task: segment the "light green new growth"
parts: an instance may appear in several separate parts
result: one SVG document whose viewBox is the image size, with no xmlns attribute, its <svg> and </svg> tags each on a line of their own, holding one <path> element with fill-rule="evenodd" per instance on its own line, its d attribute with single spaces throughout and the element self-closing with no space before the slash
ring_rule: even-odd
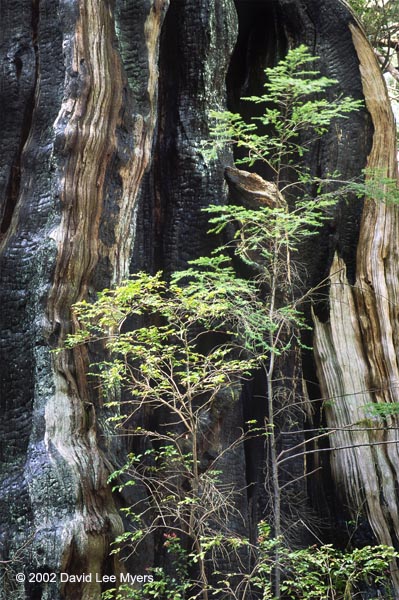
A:
<svg viewBox="0 0 399 600">
<path fill-rule="evenodd" d="M 347 118 L 349 114 L 362 106 L 362 101 L 347 97 L 335 97 L 331 100 L 324 97 L 328 90 L 337 84 L 336 80 L 322 76 L 314 66 L 317 61 L 317 57 L 312 56 L 306 46 L 302 45 L 289 51 L 286 57 L 276 67 L 265 69 L 264 95 L 242 98 L 250 103 L 261 104 L 264 108 L 262 115 L 258 117 L 253 116 L 248 124 L 240 115 L 228 111 L 210 113 L 216 122 L 212 132 L 214 143 L 212 156 L 217 157 L 217 150 L 229 143 L 235 144 L 246 151 L 247 155 L 237 162 L 253 166 L 258 160 L 267 163 L 275 173 L 275 177 L 279 180 L 282 167 L 291 165 L 301 177 L 304 165 L 298 163 L 298 157 L 302 157 L 307 152 L 314 141 L 327 132 L 333 120 L 337 118 Z M 306 141 L 301 136 L 305 131 L 307 135 Z"/>
<path fill-rule="evenodd" d="M 295 256 L 304 240 L 317 234 L 344 191 L 319 178 L 315 177 L 298 162 L 314 141 L 328 131 L 333 119 L 345 118 L 362 103 L 349 98 L 325 98 L 336 82 L 320 75 L 307 48 L 301 46 L 290 51 L 275 68 L 267 69 L 264 95 L 246 98 L 249 103 L 263 105 L 263 114 L 246 124 L 239 114 L 214 113 L 214 153 L 229 143 L 247 152 L 240 162 L 253 166 L 258 160 L 266 163 L 272 174 L 276 203 L 252 210 L 243 206 L 209 207 L 211 231 L 218 235 L 231 225 L 237 233 L 211 256 L 192 261 L 188 269 L 174 274 L 168 283 L 161 275 L 137 274 L 116 289 L 103 291 L 93 305 L 83 302 L 74 307 L 81 329 L 67 340 L 69 348 L 88 341 L 104 343 L 110 359 L 92 366 L 116 415 L 112 419 L 140 441 L 144 451 L 130 454 L 126 464 L 111 476 L 117 490 L 127 485 L 139 485 L 149 496 L 124 510 L 133 527 L 117 540 L 120 545 L 129 544 L 134 552 L 148 534 L 165 535 L 164 545 L 174 558 L 175 576 L 155 567 L 155 580 L 139 591 L 130 588 L 108 591 L 106 597 L 195 599 L 207 600 L 214 595 L 238 600 L 258 587 L 264 600 L 288 597 L 297 600 L 345 598 L 365 574 L 376 575 L 393 558 L 390 549 L 363 549 L 363 555 L 340 553 L 327 546 L 291 552 L 284 542 L 281 506 L 280 460 L 277 448 L 276 412 L 284 409 L 280 399 L 286 392 L 277 380 L 276 365 L 281 358 L 300 344 L 300 330 L 307 326 L 301 311 L 306 295 L 299 294 L 300 283 Z M 252 436 L 263 436 L 268 449 L 271 471 L 273 538 L 261 522 L 259 539 L 254 545 L 230 529 L 230 523 L 239 519 L 236 497 L 244 491 L 222 481 L 223 458 Z M 214 423 L 224 411 L 232 410 L 243 382 L 263 368 L 267 385 L 262 400 L 266 405 L 267 424 L 248 422 L 246 431 L 238 432 L 231 442 L 204 462 L 203 439 L 212 439 Z M 218 573 L 218 560 L 223 556 L 239 565 L 245 555 L 245 569 L 239 573 Z M 233 255 L 253 269 L 254 277 L 250 280 L 236 276 Z M 150 411 L 161 419 L 159 428 L 138 426 L 139 418 Z M 345 591 L 332 589 L 341 581 Z M 310 188 L 318 190 L 315 198 L 308 192 Z M 135 328 L 125 326 L 134 318 Z"/>
</svg>

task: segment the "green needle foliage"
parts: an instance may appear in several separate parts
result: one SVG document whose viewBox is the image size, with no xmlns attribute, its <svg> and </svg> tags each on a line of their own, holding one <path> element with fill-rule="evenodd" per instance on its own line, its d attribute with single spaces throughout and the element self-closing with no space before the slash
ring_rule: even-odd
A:
<svg viewBox="0 0 399 600">
<path fill-rule="evenodd" d="M 163 405 L 171 409 L 192 434 L 190 418 L 195 419 L 213 400 L 223 387 L 229 387 L 235 377 L 246 377 L 259 362 L 260 357 L 244 356 L 240 351 L 240 340 L 232 325 L 240 310 L 251 305 L 255 312 L 251 317 L 259 320 L 260 302 L 256 300 L 256 286 L 248 282 L 234 277 L 230 266 L 221 271 L 217 266 L 223 258 L 219 257 L 216 262 L 216 272 L 225 276 L 208 282 L 208 289 L 201 285 L 201 292 L 197 294 L 194 281 L 185 286 L 178 286 L 176 280 L 182 276 L 175 276 L 170 284 L 163 281 L 160 273 L 153 275 L 139 273 L 114 290 L 105 290 L 100 293 L 95 304 L 82 302 L 75 306 L 75 313 L 79 321 L 81 329 L 67 340 L 68 347 L 94 340 L 102 340 L 112 360 L 97 363 L 98 374 L 107 395 L 118 386 L 122 386 L 129 391 L 128 406 L 136 411 L 144 405 L 148 407 Z M 140 317 L 147 325 L 123 332 L 125 321 L 133 316 Z M 210 334 L 228 335 L 228 342 L 218 344 L 209 349 L 205 342 Z M 208 400 L 195 406 L 195 402 L 209 393 Z M 123 419 L 133 416 L 130 412 L 117 418 Z M 228 286 L 227 274 L 232 278 L 232 285 Z M 203 339 L 206 350 L 200 350 Z"/>
<path fill-rule="evenodd" d="M 317 60 L 303 45 L 293 50 L 274 69 L 267 69 L 264 95 L 247 98 L 250 103 L 263 105 L 263 114 L 247 123 L 240 116 L 228 112 L 214 113 L 213 152 L 230 143 L 247 151 L 241 162 L 253 166 L 258 160 L 267 164 L 273 176 L 268 184 L 269 201 L 254 208 L 243 206 L 209 207 L 211 232 L 218 234 L 233 227 L 235 234 L 210 257 L 201 257 L 166 282 L 160 274 L 139 273 L 114 290 L 104 290 L 93 305 L 83 301 L 74 307 L 80 329 L 66 341 L 68 347 L 95 342 L 104 346 L 109 359 L 91 366 L 114 413 L 113 422 L 143 442 L 144 451 L 130 455 L 125 465 L 110 475 L 116 489 L 137 484 L 148 496 L 124 510 L 133 527 L 117 540 L 119 547 L 129 545 L 135 552 L 148 534 L 165 536 L 164 545 L 175 567 L 174 576 L 156 566 L 153 580 L 139 590 L 129 588 L 109 591 L 107 597 L 195 599 L 208 600 L 211 595 L 235 599 L 248 597 L 252 590 L 259 590 L 262 599 L 348 599 L 347 591 L 361 579 L 360 564 L 365 576 L 385 567 L 393 555 L 386 549 L 363 549 L 366 563 L 352 554 L 342 554 L 328 546 L 291 552 L 284 542 L 281 515 L 282 492 L 275 413 L 282 410 L 278 368 L 285 356 L 300 344 L 300 330 L 306 326 L 301 310 L 307 294 L 299 294 L 298 260 L 294 260 L 304 240 L 317 234 L 345 190 L 313 176 L 298 163 L 314 141 L 327 132 L 333 119 L 346 117 L 362 103 L 349 98 L 325 99 L 325 93 L 336 81 L 321 76 L 314 66 Z M 264 436 L 271 464 L 272 514 L 273 537 L 262 522 L 258 542 L 253 545 L 230 528 L 238 518 L 236 498 L 243 491 L 222 482 L 223 458 L 251 436 Z M 243 382 L 262 368 L 267 382 L 264 397 L 267 425 L 253 422 L 204 463 L 204 446 L 214 434 L 214 424 L 225 411 L 233 410 Z M 218 567 L 220 556 L 246 567 L 240 572 L 220 573 Z M 233 265 L 237 259 L 253 268 L 253 279 L 239 278 Z M 149 412 L 158 417 L 161 426 L 151 429 L 138 425 Z M 338 580 L 343 582 L 345 592 L 335 589 Z M 316 198 L 308 193 L 309 188 L 317 189 Z"/>
<path fill-rule="evenodd" d="M 361 108 L 362 102 L 349 97 L 335 98 L 332 102 L 325 97 L 327 90 L 336 84 L 336 80 L 322 76 L 314 66 L 318 58 L 312 56 L 307 47 L 303 45 L 289 51 L 286 57 L 275 67 L 265 69 L 266 81 L 264 85 L 264 94 L 260 96 L 253 96 L 242 98 L 250 103 L 263 105 L 262 116 L 252 117 L 249 123 L 245 122 L 241 115 L 227 111 L 211 113 L 216 122 L 212 134 L 214 141 L 212 156 L 216 156 L 217 150 L 229 143 L 235 144 L 246 151 L 246 156 L 238 162 L 252 166 L 258 161 L 267 163 L 272 169 L 278 181 L 283 167 L 290 165 L 303 177 L 303 165 L 299 165 L 298 158 L 308 151 L 314 141 L 327 132 L 333 120 L 337 118 L 347 118 L 350 113 Z M 307 135 L 306 141 L 301 136 L 305 131 Z"/>
<path fill-rule="evenodd" d="M 212 230 L 218 234 L 229 225 L 236 227 L 235 238 L 223 249 L 224 253 L 231 247 L 240 260 L 254 268 L 259 289 L 266 289 L 263 301 L 269 325 L 264 341 L 267 345 L 268 360 L 264 362 L 268 421 L 270 430 L 267 442 L 270 464 L 273 514 L 272 519 L 274 533 L 277 539 L 283 534 L 281 508 L 282 504 L 276 415 L 291 399 L 291 390 L 281 384 L 282 357 L 291 352 L 300 344 L 301 331 L 306 326 L 300 309 L 309 293 L 301 294 L 300 261 L 296 255 L 306 239 L 318 233 L 339 200 L 345 197 L 348 185 L 338 184 L 337 177 L 332 175 L 326 180 L 314 176 L 301 160 L 315 142 L 328 132 L 334 119 L 345 119 L 363 103 L 348 97 L 328 99 L 325 94 L 336 84 L 335 80 L 322 76 L 314 67 L 317 60 L 304 45 L 290 51 L 276 67 L 265 71 L 264 95 L 245 98 L 248 102 L 262 105 L 262 116 L 251 117 L 249 124 L 239 115 L 227 112 L 213 114 L 216 121 L 212 134 L 215 144 L 214 153 L 227 144 L 239 148 L 245 155 L 238 161 L 251 167 L 260 162 L 266 164 L 271 174 L 270 180 L 265 187 L 268 197 L 266 202 L 259 201 L 257 207 L 240 206 L 210 207 Z M 281 597 L 280 581 L 281 573 L 280 547 L 275 548 L 274 594 L 277 599 Z"/>
<path fill-rule="evenodd" d="M 243 346 L 241 334 L 235 326 L 249 309 L 249 327 L 262 326 L 264 336 L 267 331 L 267 322 L 262 323 L 263 306 L 257 297 L 256 285 L 236 277 L 230 265 L 222 268 L 223 256 L 215 259 L 215 270 L 197 293 L 197 284 L 204 274 L 200 274 L 187 285 L 179 285 L 182 274 L 176 275 L 170 283 L 163 281 L 161 275 L 138 274 L 116 289 L 103 291 L 94 305 L 82 301 L 75 309 L 81 329 L 67 341 L 68 346 L 90 342 L 103 343 L 110 359 L 94 366 L 110 406 L 117 410 L 112 420 L 138 438 L 143 438 L 147 448 L 142 454 L 131 454 L 126 464 L 111 476 L 110 481 L 118 481 L 115 488 L 121 490 L 124 486 L 139 485 L 147 492 L 148 503 L 139 502 L 125 511 L 133 527 L 116 541 L 122 546 L 128 544 L 135 550 L 150 533 L 169 532 L 184 538 L 188 553 L 193 553 L 200 580 L 189 585 L 190 589 L 198 588 L 202 599 L 207 600 L 209 587 L 202 540 L 221 534 L 229 538 L 229 521 L 236 515 L 234 486 L 221 483 L 218 462 L 225 453 L 231 451 L 248 436 L 265 434 L 251 425 L 245 434 L 239 432 L 228 447 L 221 449 L 213 461 L 204 463 L 202 449 L 207 435 L 212 435 L 211 422 L 219 412 L 230 410 L 236 399 L 235 388 L 260 366 L 264 356 L 250 352 Z M 150 411 L 163 421 L 159 430 L 151 430 L 135 425 L 141 415 Z M 134 316 L 147 324 L 124 332 L 126 320 Z M 165 586 L 155 579 L 150 596 L 158 597 Z M 122 388 L 126 401 L 114 396 Z"/>
</svg>

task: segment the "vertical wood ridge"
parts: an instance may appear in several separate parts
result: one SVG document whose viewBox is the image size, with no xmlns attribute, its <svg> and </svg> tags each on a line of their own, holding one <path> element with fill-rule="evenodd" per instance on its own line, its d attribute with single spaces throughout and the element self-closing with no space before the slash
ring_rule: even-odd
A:
<svg viewBox="0 0 399 600">
<path fill-rule="evenodd" d="M 399 539 L 397 482 L 399 477 L 398 432 L 399 421 L 397 416 L 378 417 L 367 407 L 373 404 L 387 404 L 399 401 L 398 338 L 399 259 L 398 250 L 399 228 L 398 207 L 368 196 L 365 200 L 358 245 L 356 281 L 354 287 L 349 286 L 343 261 L 336 256 L 330 272 L 331 291 L 329 321 L 323 324 L 315 317 L 314 345 L 318 374 L 324 398 L 329 399 L 325 414 L 328 427 L 347 429 L 333 434 L 330 439 L 332 447 L 354 446 L 346 449 L 331 452 L 331 463 L 334 477 L 343 498 L 349 500 L 351 513 L 355 515 L 365 511 L 375 536 L 380 543 L 393 544 Z M 397 174 L 395 125 L 385 86 L 376 58 L 362 30 L 356 24 L 350 24 L 353 42 L 357 52 L 365 100 L 374 126 L 373 145 L 367 161 L 368 179 L 373 176 L 395 178 Z M 395 567 L 392 572 L 397 594 L 399 593 L 399 578 Z M 363 427 L 365 431 L 352 431 Z"/>
</svg>

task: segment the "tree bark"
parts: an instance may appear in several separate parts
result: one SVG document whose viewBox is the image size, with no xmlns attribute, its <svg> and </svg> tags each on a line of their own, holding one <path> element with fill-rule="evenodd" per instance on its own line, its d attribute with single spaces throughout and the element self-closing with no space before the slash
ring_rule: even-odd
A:
<svg viewBox="0 0 399 600">
<path fill-rule="evenodd" d="M 331 437 L 332 446 L 350 445 L 354 448 L 332 453 L 331 461 L 335 481 L 342 498 L 349 502 L 351 515 L 366 513 L 373 532 L 380 543 L 396 545 L 399 534 L 397 487 L 398 475 L 398 418 L 395 412 L 399 383 L 397 313 L 398 290 L 397 277 L 398 253 L 397 249 L 398 221 L 397 205 L 371 197 L 365 199 L 358 245 L 355 282 L 348 282 L 345 264 L 337 252 L 331 270 L 330 312 L 328 321 L 324 323 L 315 318 L 315 334 L 314 343 L 318 374 L 324 397 L 332 399 L 325 413 L 329 427 L 346 427 Z M 379 66 L 357 25 L 351 25 L 351 31 L 359 59 L 365 100 L 374 125 L 373 142 L 367 163 L 369 176 L 397 178 L 395 126 L 385 87 L 380 84 Z M 392 412 L 384 417 L 372 412 L 372 406 L 392 405 Z M 399 581 L 397 569 L 393 568 L 396 596 L 399 597 Z M 362 426 L 367 429 L 359 431 Z"/>
<path fill-rule="evenodd" d="M 308 160 L 319 175 L 337 169 L 345 179 L 358 175 L 366 164 L 394 172 L 394 143 L 391 112 L 373 52 L 344 4 L 336 0 L 98 0 L 17 0 L 0 4 L 1 101 L 0 194 L 0 459 L 0 560 L 12 561 L 1 582 L 1 598 L 56 600 L 98 599 L 102 588 L 93 574 L 118 574 L 122 566 L 109 555 L 111 541 L 124 529 L 118 508 L 132 499 L 112 494 L 106 476 L 122 462 L 130 445 L 109 435 L 101 393 L 87 375 L 91 358 L 87 350 L 52 352 L 76 326 L 70 307 L 79 299 L 93 300 L 97 291 L 121 281 L 130 271 L 163 269 L 166 274 L 186 265 L 188 260 L 210 251 L 214 243 L 207 233 L 207 218 L 200 210 L 211 203 L 228 201 L 223 171 L 234 159 L 228 151 L 215 162 L 204 158 L 201 142 L 208 137 L 211 109 L 249 110 L 239 98 L 261 90 L 264 67 L 275 64 L 289 47 L 305 42 L 320 59 L 321 72 L 338 80 L 333 93 L 366 98 L 365 108 L 338 125 L 313 148 Z M 358 416 L 363 401 L 394 402 L 397 383 L 396 253 L 397 219 L 395 209 L 367 199 L 362 217 L 362 201 L 341 206 L 319 239 L 303 251 L 311 285 L 333 271 L 329 301 L 315 308 L 315 342 L 317 370 L 323 394 L 352 399 L 331 405 L 326 417 L 329 424 L 342 423 L 341 406 Z M 378 540 L 388 542 L 399 535 L 396 518 L 397 450 L 395 444 L 364 453 L 353 450 L 331 456 L 335 484 L 343 502 L 366 503 L 368 519 Z M 236 394 L 213 428 L 212 451 L 218 452 L 236 437 L 246 418 L 264 412 L 250 395 Z M 263 450 L 256 444 L 225 458 L 224 477 L 243 489 L 263 472 Z M 15 582 L 16 571 L 92 574 L 94 580 L 72 583 Z M 249 534 L 262 505 L 251 492 L 241 494 L 237 506 L 245 519 L 230 524 L 237 532 Z M 135 574 L 154 564 L 154 546 L 135 561 Z M 364 439 L 390 439 L 389 431 Z M 345 373 L 337 383 L 332 371 Z"/>
</svg>

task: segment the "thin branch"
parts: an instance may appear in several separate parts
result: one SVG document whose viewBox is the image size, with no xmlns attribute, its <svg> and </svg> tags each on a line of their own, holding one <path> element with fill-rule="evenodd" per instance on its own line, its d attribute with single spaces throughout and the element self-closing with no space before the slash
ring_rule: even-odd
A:
<svg viewBox="0 0 399 600">
<path fill-rule="evenodd" d="M 388 72 L 395 80 L 399 82 L 399 70 L 393 66 L 391 62 L 387 61 L 383 55 L 376 49 L 374 49 L 374 52 L 378 60 L 383 67 L 384 71 Z"/>
<path fill-rule="evenodd" d="M 317 467 L 317 468 L 294 479 L 289 481 L 282 486 L 280 488 L 280 492 L 287 487 L 291 485 L 296 482 L 308 477 L 309 476 L 315 473 L 320 470 L 322 470 L 322 467 Z"/>
<path fill-rule="evenodd" d="M 324 452 L 330 452 L 347 449 L 351 449 L 363 447 L 368 447 L 384 445 L 393 444 L 399 443 L 399 439 L 395 440 L 386 441 L 378 442 L 372 442 L 361 444 L 353 444 L 345 446 L 317 449 L 301 452 L 291 456 L 289 456 L 280 461 L 279 464 L 280 465 L 286 462 L 295 458 L 302 457 L 306 455 Z"/>
</svg>

